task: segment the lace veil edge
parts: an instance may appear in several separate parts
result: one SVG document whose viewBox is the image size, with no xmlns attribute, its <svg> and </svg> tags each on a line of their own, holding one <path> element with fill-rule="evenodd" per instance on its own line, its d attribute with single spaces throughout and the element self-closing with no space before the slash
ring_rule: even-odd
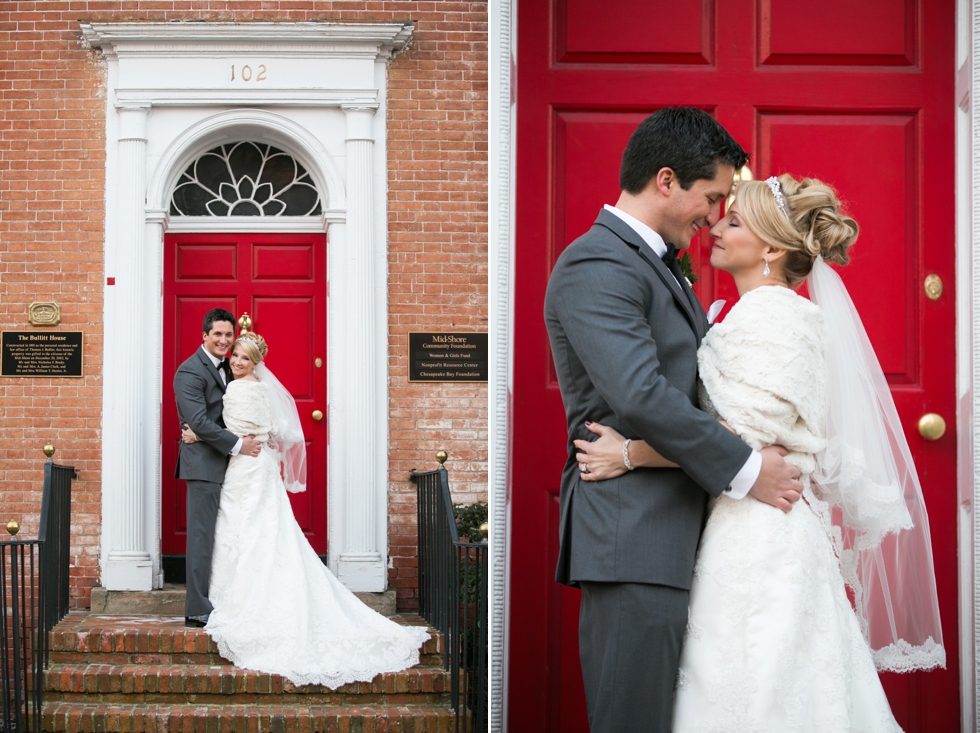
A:
<svg viewBox="0 0 980 733">
<path fill-rule="evenodd" d="M 939 668 L 946 669 L 946 655 L 944 647 L 930 637 L 920 646 L 914 646 L 902 640 L 878 650 L 873 651 L 874 662 L 878 671 L 902 673 L 907 673 L 919 670 L 924 671 Z"/>
</svg>

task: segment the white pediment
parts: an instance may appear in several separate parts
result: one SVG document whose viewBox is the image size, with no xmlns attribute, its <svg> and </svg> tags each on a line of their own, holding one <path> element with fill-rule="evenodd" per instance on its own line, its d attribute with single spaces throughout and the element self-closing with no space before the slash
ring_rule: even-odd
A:
<svg viewBox="0 0 980 733">
<path fill-rule="evenodd" d="M 206 101 L 223 105 L 306 106 L 378 105 L 378 83 L 374 65 L 385 62 L 407 47 L 413 32 L 412 23 L 210 23 L 178 22 L 170 23 L 127 23 L 81 24 L 82 35 L 86 44 L 118 60 L 118 78 L 114 84 L 117 105 L 147 103 L 157 106 L 196 106 Z"/>
</svg>

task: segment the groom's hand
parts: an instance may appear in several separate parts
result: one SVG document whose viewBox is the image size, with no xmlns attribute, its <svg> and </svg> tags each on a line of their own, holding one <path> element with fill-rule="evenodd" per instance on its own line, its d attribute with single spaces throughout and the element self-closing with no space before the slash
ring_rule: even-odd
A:
<svg viewBox="0 0 980 733">
<path fill-rule="evenodd" d="M 756 499 L 776 507 L 787 513 L 792 509 L 792 505 L 800 499 L 803 487 L 799 479 L 801 473 L 798 468 L 787 463 L 783 459 L 789 452 L 781 446 L 771 446 L 760 450 L 762 465 L 759 476 L 749 492 Z"/>
<path fill-rule="evenodd" d="M 256 440 L 254 435 L 248 435 L 243 438 L 242 446 L 240 452 L 242 454 L 252 457 L 257 457 L 261 451 L 262 443 Z"/>
</svg>

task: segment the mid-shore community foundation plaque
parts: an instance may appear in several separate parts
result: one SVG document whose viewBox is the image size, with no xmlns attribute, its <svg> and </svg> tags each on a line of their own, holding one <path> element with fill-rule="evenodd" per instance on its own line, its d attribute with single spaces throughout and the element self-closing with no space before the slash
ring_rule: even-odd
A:
<svg viewBox="0 0 980 733">
<path fill-rule="evenodd" d="M 410 365 L 409 382 L 487 382 L 489 374 L 488 343 L 488 334 L 476 332 L 464 333 L 435 333 L 409 332 Z"/>
<path fill-rule="evenodd" d="M 41 377 L 54 378 L 83 376 L 83 332 L 69 331 L 3 331 L 0 335 L 0 377 Z"/>
</svg>

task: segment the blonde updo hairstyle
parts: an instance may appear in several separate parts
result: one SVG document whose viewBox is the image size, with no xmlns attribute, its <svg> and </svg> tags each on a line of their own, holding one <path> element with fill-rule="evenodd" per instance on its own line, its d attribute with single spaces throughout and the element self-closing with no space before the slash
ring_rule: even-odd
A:
<svg viewBox="0 0 980 733">
<path fill-rule="evenodd" d="M 256 365 L 262 362 L 267 352 L 267 346 L 263 337 L 253 332 L 247 332 L 240 335 L 236 340 L 234 345 L 240 346 L 251 361 Z"/>
<path fill-rule="evenodd" d="M 798 181 L 787 173 L 778 177 L 789 216 L 782 212 L 771 189 L 764 181 L 746 181 L 739 183 L 736 189 L 738 212 L 748 228 L 765 243 L 787 252 L 780 260 L 783 272 L 790 287 L 796 287 L 808 276 L 818 254 L 828 262 L 845 266 L 850 260 L 847 249 L 855 242 L 859 232 L 858 224 L 854 219 L 840 212 L 841 202 L 832 187 L 816 179 L 806 178 Z"/>
</svg>

